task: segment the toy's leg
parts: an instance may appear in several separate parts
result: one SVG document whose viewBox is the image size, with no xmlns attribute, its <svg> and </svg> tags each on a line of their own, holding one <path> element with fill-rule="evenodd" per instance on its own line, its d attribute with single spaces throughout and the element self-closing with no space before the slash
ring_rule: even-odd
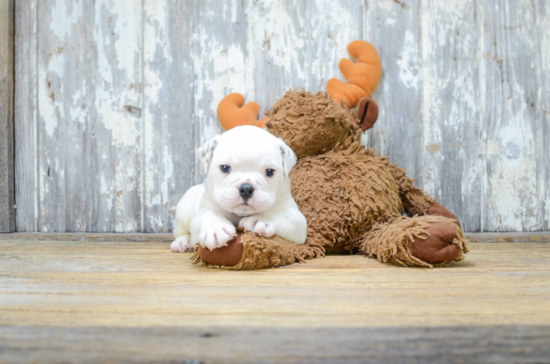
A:
<svg viewBox="0 0 550 364">
<path fill-rule="evenodd" d="M 371 230 L 365 236 L 359 246 L 360 252 L 370 257 L 376 258 L 381 262 L 389 262 L 406 266 L 432 267 L 436 265 L 446 265 L 450 262 L 464 259 L 463 254 L 467 252 L 468 241 L 463 235 L 460 227 L 444 216 L 426 216 L 404 217 L 398 218 L 386 223 L 375 224 Z"/>
<path fill-rule="evenodd" d="M 301 245 L 290 242 L 277 236 L 265 238 L 253 233 L 247 231 L 241 233 L 226 246 L 215 249 L 211 251 L 205 248 L 196 249 L 191 259 L 194 264 L 200 263 L 205 266 L 213 268 L 221 268 L 233 270 L 246 270 L 270 268 L 292 264 L 296 262 L 302 262 L 308 259 L 324 256 L 324 250 L 322 247 L 309 245 L 308 243 Z"/>
<path fill-rule="evenodd" d="M 427 212 L 426 210 L 426 215 L 437 216 L 442 216 L 446 217 L 450 219 L 460 227 L 461 227 L 460 221 L 459 221 L 458 217 L 441 204 L 434 200 L 428 207 Z"/>
<path fill-rule="evenodd" d="M 461 225 L 457 217 L 449 210 L 427 194 L 421 189 L 413 185 L 414 180 L 412 180 L 406 176 L 404 169 L 399 169 L 395 164 L 390 164 L 392 174 L 398 183 L 399 184 L 400 194 L 404 210 L 409 216 L 420 215 L 444 216 L 454 221 L 460 227 Z"/>
</svg>

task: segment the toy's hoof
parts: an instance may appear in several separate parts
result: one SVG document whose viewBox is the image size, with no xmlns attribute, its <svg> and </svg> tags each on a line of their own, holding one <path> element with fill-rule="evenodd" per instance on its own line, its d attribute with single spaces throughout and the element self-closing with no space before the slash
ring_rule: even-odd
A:
<svg viewBox="0 0 550 364">
<path fill-rule="evenodd" d="M 238 234 L 235 238 L 229 241 L 227 245 L 219 248 L 217 248 L 211 251 L 207 248 L 201 246 L 199 249 L 200 258 L 205 262 L 211 265 L 228 266 L 234 266 L 238 264 L 243 254 L 243 245 L 240 240 L 241 240 L 241 234 Z"/>
<path fill-rule="evenodd" d="M 439 222 L 431 223 L 427 229 L 428 235 L 427 239 L 415 239 L 410 241 L 409 246 L 412 255 L 421 260 L 430 264 L 434 264 L 453 261 L 457 258 L 460 252 L 460 248 L 456 245 L 452 244 L 451 241 L 457 237 L 456 227 L 452 223 L 443 221 Z"/>
<path fill-rule="evenodd" d="M 427 214 L 428 215 L 437 216 L 441 216 L 446 217 L 450 219 L 455 220 L 454 222 L 460 227 L 461 227 L 460 221 L 458 219 L 456 215 L 455 215 L 445 207 L 439 203 L 435 201 L 428 207 Z"/>
</svg>

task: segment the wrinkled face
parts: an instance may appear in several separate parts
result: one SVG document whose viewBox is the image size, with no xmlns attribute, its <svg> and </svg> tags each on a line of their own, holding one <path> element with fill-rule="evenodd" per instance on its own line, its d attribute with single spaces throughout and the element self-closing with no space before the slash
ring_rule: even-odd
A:
<svg viewBox="0 0 550 364">
<path fill-rule="evenodd" d="M 296 161 L 296 157 L 292 151 L 284 142 L 262 129 L 252 126 L 240 126 L 214 138 L 198 150 L 207 172 L 205 186 L 206 190 L 222 209 L 240 216 L 248 216 L 261 213 L 270 209 L 286 195 L 290 193 L 290 181 L 288 174 Z"/>
</svg>

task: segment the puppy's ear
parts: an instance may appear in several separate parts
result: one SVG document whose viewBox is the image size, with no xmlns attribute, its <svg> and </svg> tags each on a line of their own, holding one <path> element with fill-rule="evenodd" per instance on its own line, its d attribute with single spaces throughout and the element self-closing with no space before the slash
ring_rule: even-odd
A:
<svg viewBox="0 0 550 364">
<path fill-rule="evenodd" d="M 209 141 L 203 144 L 197 151 L 205 173 L 209 172 L 208 171 L 213 157 L 214 151 L 218 143 L 219 136 L 215 136 Z"/>
<path fill-rule="evenodd" d="M 297 162 L 297 158 L 295 154 L 291 148 L 289 147 L 281 140 L 280 148 L 282 156 L 283 166 L 283 171 L 286 177 L 287 176 L 288 176 L 291 170 Z"/>
</svg>

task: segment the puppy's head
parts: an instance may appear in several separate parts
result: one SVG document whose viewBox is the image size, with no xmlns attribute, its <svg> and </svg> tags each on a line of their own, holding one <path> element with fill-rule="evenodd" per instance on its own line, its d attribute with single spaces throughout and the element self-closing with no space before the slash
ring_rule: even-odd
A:
<svg viewBox="0 0 550 364">
<path fill-rule="evenodd" d="M 204 144 L 198 151 L 206 173 L 205 189 L 218 204 L 223 209 L 241 216 L 248 216 L 261 213 L 269 210 L 278 202 L 290 194 L 290 183 L 289 174 L 296 161 L 296 157 L 293 151 L 281 140 L 264 130 L 254 126 L 239 126 L 228 131 Z"/>
</svg>

